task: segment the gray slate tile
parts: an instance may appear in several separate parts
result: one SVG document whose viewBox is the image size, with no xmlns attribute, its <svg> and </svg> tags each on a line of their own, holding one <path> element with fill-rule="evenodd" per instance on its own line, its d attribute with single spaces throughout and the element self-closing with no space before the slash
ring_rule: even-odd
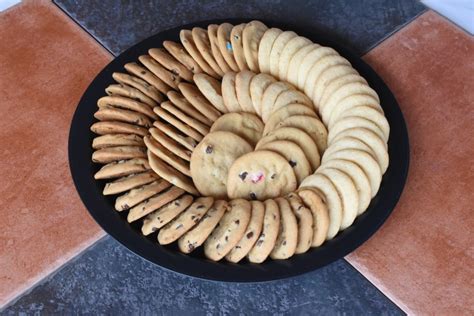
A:
<svg viewBox="0 0 474 316">
<path fill-rule="evenodd" d="M 318 0 L 314 1 L 300 0 L 287 1 L 277 0 L 254 0 L 238 1 L 226 0 L 204 1 L 162 1 L 141 0 L 136 1 L 94 0 L 90 1 L 76 0 L 55 0 L 57 4 L 115 55 L 136 43 L 160 31 L 196 21 L 213 19 L 230 18 L 245 18 L 268 19 L 293 24 L 297 21 L 304 21 L 304 25 L 332 34 L 343 43 L 362 54 L 423 11 L 425 7 L 416 0 L 389 0 L 337 1 Z"/>
<path fill-rule="evenodd" d="M 289 279 L 257 284 L 244 284 L 213 282 L 196 279 L 165 270 L 140 258 L 109 237 L 106 237 L 33 289 L 4 311 L 3 315 L 33 314 L 56 315 L 69 315 L 73 314 L 90 315 L 182 315 L 186 314 L 201 315 L 219 314 L 232 315 L 250 315 L 254 314 L 267 315 L 281 314 L 302 315 L 335 315 L 339 314 L 360 315 L 402 315 L 401 311 L 343 259 L 315 272 Z"/>
</svg>

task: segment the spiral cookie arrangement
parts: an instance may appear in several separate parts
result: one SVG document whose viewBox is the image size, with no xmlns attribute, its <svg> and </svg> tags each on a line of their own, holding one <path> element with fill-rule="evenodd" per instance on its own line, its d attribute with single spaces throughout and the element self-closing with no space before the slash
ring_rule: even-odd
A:
<svg viewBox="0 0 474 316">
<path fill-rule="evenodd" d="M 389 128 L 377 94 L 348 62 L 331 48 L 321 46 L 293 32 L 267 27 L 259 21 L 234 26 L 227 23 L 180 31 L 180 43 L 165 41 L 162 48 L 152 48 L 136 62 L 125 64 L 125 73 L 113 73 L 115 82 L 106 89 L 107 95 L 98 100 L 97 122 L 90 127 L 98 136 L 93 141 L 93 162 L 105 164 L 95 175 L 95 179 L 106 180 L 104 195 L 117 195 L 115 207 L 118 212 L 127 211 L 128 222 L 142 220 L 143 235 L 157 234 L 158 242 L 163 245 L 176 241 L 182 252 L 189 253 L 202 245 L 208 259 L 238 262 L 244 258 L 259 264 L 268 258 L 285 259 L 320 245 L 351 225 L 357 216 L 364 212 L 377 192 L 389 162 L 387 147 Z"/>
</svg>

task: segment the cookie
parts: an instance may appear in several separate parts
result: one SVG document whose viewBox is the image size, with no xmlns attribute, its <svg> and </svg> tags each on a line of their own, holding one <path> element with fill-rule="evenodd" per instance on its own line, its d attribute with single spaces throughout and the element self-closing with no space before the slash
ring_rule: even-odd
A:
<svg viewBox="0 0 474 316">
<path fill-rule="evenodd" d="M 225 257 L 228 261 L 232 262 L 237 263 L 247 255 L 257 240 L 261 233 L 263 227 L 263 223 L 265 211 L 265 207 L 263 202 L 259 201 L 251 201 L 251 217 L 249 223 L 245 232 L 243 236 L 240 240 Z"/>
<path fill-rule="evenodd" d="M 131 74 L 136 76 L 145 81 L 152 86 L 165 95 L 169 90 L 173 89 L 162 80 L 153 74 L 152 72 L 136 63 L 132 63 L 128 63 L 124 65 L 124 68 Z"/>
<path fill-rule="evenodd" d="M 196 225 L 205 214 L 212 205 L 215 200 L 211 197 L 200 197 L 193 203 L 183 212 L 170 222 L 161 229 L 158 234 L 158 242 L 162 245 L 170 244 L 175 241 Z"/>
<path fill-rule="evenodd" d="M 348 160 L 356 163 L 359 167 L 363 169 L 369 180 L 371 188 L 371 192 L 372 198 L 376 195 L 380 186 L 382 175 L 380 168 L 377 162 L 373 156 L 367 152 L 363 150 L 357 149 L 343 149 L 331 153 L 327 156 L 326 160 L 339 159 Z"/>
<path fill-rule="evenodd" d="M 175 218 L 183 211 L 190 206 L 193 201 L 193 197 L 189 194 L 185 194 L 170 202 L 160 207 L 156 210 L 149 214 L 144 218 L 142 228 L 141 230 L 143 235 L 147 236 L 155 232 Z"/>
<path fill-rule="evenodd" d="M 290 31 L 285 31 L 278 35 L 278 36 L 275 40 L 272 46 L 270 54 L 270 73 L 274 76 L 282 80 L 284 80 L 279 72 L 279 67 L 280 57 L 287 43 L 292 39 L 298 35 L 294 32 Z"/>
<path fill-rule="evenodd" d="M 89 129 L 96 134 L 100 135 L 115 134 L 133 134 L 141 136 L 145 136 L 149 133 L 146 128 L 126 123 L 114 121 L 104 121 L 100 122 L 95 122 Z"/>
<path fill-rule="evenodd" d="M 184 147 L 178 143 L 161 131 L 156 128 L 150 128 L 149 131 L 154 140 L 161 144 L 164 147 L 175 155 L 187 161 L 190 161 L 191 154 L 192 152 Z"/>
<path fill-rule="evenodd" d="M 112 84 L 105 88 L 105 92 L 108 95 L 115 95 L 124 97 L 129 98 L 133 100 L 147 104 L 152 108 L 158 105 L 154 100 L 139 90 L 129 86 L 125 84 Z"/>
<path fill-rule="evenodd" d="M 162 179 L 150 183 L 142 186 L 131 190 L 124 194 L 117 197 L 115 204 L 115 209 L 120 212 L 131 208 L 141 202 L 165 190 L 171 186 L 170 183 Z"/>
<path fill-rule="evenodd" d="M 345 173 L 352 179 L 357 190 L 358 195 L 359 199 L 358 204 L 358 210 L 357 214 L 360 215 L 366 210 L 370 203 L 371 199 L 371 192 L 370 183 L 368 178 L 364 171 L 357 164 L 353 162 L 348 160 L 338 159 L 332 159 L 321 165 L 320 169 L 323 170 L 327 168 L 332 168 L 337 169 Z"/>
<path fill-rule="evenodd" d="M 238 199 L 229 201 L 229 208 L 211 234 L 204 243 L 204 253 L 206 257 L 214 261 L 219 261 L 240 241 L 244 234 L 251 218 L 251 205 L 249 201 L 242 199 Z"/>
<path fill-rule="evenodd" d="M 265 261 L 270 254 L 274 247 L 278 236 L 280 225 L 280 213 L 278 205 L 274 200 L 269 199 L 269 200 L 264 201 L 265 211 L 262 229 L 261 233 L 248 255 L 248 260 L 253 263 L 261 263 Z"/>
<path fill-rule="evenodd" d="M 308 76 L 308 74 L 312 67 L 322 58 L 329 55 L 339 55 L 334 49 L 328 47 L 320 46 L 316 47 L 303 58 L 300 65 L 298 69 L 298 76 L 297 85 L 298 89 L 303 90 L 305 86 L 305 82 Z"/>
<path fill-rule="evenodd" d="M 272 83 L 276 82 L 276 79 L 267 74 L 261 73 L 256 75 L 252 79 L 250 83 L 250 94 L 255 112 L 260 116 L 262 112 L 262 97 L 264 92 L 268 87 Z"/>
<path fill-rule="evenodd" d="M 372 156 L 375 157 L 373 150 L 366 144 L 361 140 L 357 138 L 348 136 L 340 139 L 336 142 L 331 145 L 324 154 L 321 163 L 324 163 L 328 161 L 331 154 L 335 152 L 340 150 L 351 149 L 356 149 L 364 151 L 368 153 Z"/>
<path fill-rule="evenodd" d="M 110 162 L 130 159 L 137 158 L 146 158 L 146 148 L 139 146 L 117 146 L 115 147 L 111 147 L 99 149 L 93 152 L 92 157 L 93 162 L 105 164 Z"/>
<path fill-rule="evenodd" d="M 161 108 L 172 114 L 173 116 L 177 118 L 181 121 L 200 133 L 200 134 L 205 135 L 209 132 L 209 127 L 206 125 L 197 120 L 183 112 L 173 105 L 174 104 L 168 101 L 166 101 L 161 104 Z"/>
<path fill-rule="evenodd" d="M 323 202 L 327 205 L 329 214 L 329 226 L 327 231 L 326 240 L 330 240 L 339 232 L 341 225 L 342 221 L 343 211 L 341 199 L 337 190 L 333 183 L 324 175 L 317 172 L 312 175 L 308 176 L 300 185 L 300 189 L 307 188 L 316 188 L 321 192 L 322 196 Z M 315 230 L 315 234 L 317 234 L 317 230 Z M 315 237 L 313 235 L 313 242 Z"/>
<path fill-rule="evenodd" d="M 322 71 L 316 80 L 313 92 L 312 98 L 316 104 L 319 104 L 322 96 L 327 86 L 334 80 L 343 76 L 350 74 L 357 75 L 358 73 L 354 68 L 349 65 L 345 64 L 337 64 L 327 68 Z"/>
<path fill-rule="evenodd" d="M 298 145 L 291 141 L 285 140 L 276 140 L 264 144 L 259 147 L 259 150 L 268 150 L 273 151 L 279 154 L 285 158 L 289 163 L 293 170 L 295 174 L 298 184 L 302 182 L 302 180 L 312 173 L 311 166 L 302 149 Z"/>
<path fill-rule="evenodd" d="M 207 30 L 203 29 L 199 27 L 193 27 L 191 34 L 197 49 L 207 64 L 211 67 L 213 71 L 221 77 L 223 76 L 224 72 L 219 66 L 214 57 L 212 53 L 211 43 L 208 34 Z"/>
<path fill-rule="evenodd" d="M 293 212 L 289 203 L 286 199 L 280 197 L 280 198 L 275 199 L 278 205 L 280 212 L 280 226 L 278 236 L 273 249 L 270 254 L 271 259 L 286 259 L 292 256 L 295 252 L 297 244 L 298 232 L 298 228 L 296 218 Z"/>
<path fill-rule="evenodd" d="M 291 193 L 286 197 L 296 217 L 298 228 L 298 234 L 297 243 L 295 251 L 296 254 L 299 254 L 307 252 L 311 246 L 313 241 L 313 215 L 311 211 L 304 205 L 300 197 L 295 193 Z M 324 235 L 323 242 L 325 239 L 326 235 Z"/>
<path fill-rule="evenodd" d="M 190 104 L 182 94 L 176 91 L 169 91 L 167 94 L 168 99 L 179 109 L 191 117 L 206 125 L 206 126 L 210 126 L 212 125 L 212 121 L 197 110 L 195 109 L 193 105 Z"/>
<path fill-rule="evenodd" d="M 320 104 L 317 105 L 320 113 L 323 114 L 323 110 L 326 117 L 329 117 L 331 112 L 332 108 L 326 108 L 326 104 L 329 98 L 334 96 L 332 95 L 339 93 L 338 91 L 343 89 L 343 87 L 347 85 L 352 83 L 356 83 L 367 84 L 366 80 L 358 74 L 346 74 L 334 80 L 328 84 L 322 95 L 320 100 Z M 350 95 L 350 94 L 340 98 L 341 100 Z M 378 102 L 378 97 L 374 96 L 374 97 Z M 354 94 L 358 94 L 357 90 Z M 362 95 L 365 91 L 361 91 Z M 336 103 L 334 106 L 338 104 Z"/>
<path fill-rule="evenodd" d="M 99 149 L 118 146 L 144 146 L 143 138 L 133 134 L 107 134 L 100 136 L 94 138 L 92 144 L 92 149 Z"/>
<path fill-rule="evenodd" d="M 277 81 L 270 84 L 265 90 L 262 96 L 261 103 L 261 116 L 262 120 L 266 123 L 270 114 L 271 114 L 277 98 L 280 94 L 285 91 L 295 89 L 287 83 L 281 81 Z"/>
<path fill-rule="evenodd" d="M 232 70 L 227 63 L 219 49 L 217 37 L 217 32 L 219 25 L 214 24 L 210 24 L 207 29 L 210 42 L 211 46 L 211 52 L 217 63 L 223 72 L 224 73 L 228 72 Z"/>
<path fill-rule="evenodd" d="M 327 143 L 328 133 L 325 127 L 320 120 L 314 117 L 303 115 L 294 115 L 284 119 L 279 124 L 278 122 L 277 128 L 284 127 L 292 127 L 297 128 L 307 133 L 313 140 L 317 146 L 321 157 L 327 147 Z"/>
<path fill-rule="evenodd" d="M 313 230 L 313 234 L 311 246 L 314 247 L 320 247 L 325 240 L 328 234 L 328 230 L 330 225 L 330 219 L 327 205 L 323 201 L 321 197 L 323 194 L 318 189 L 303 189 L 298 191 L 298 195 L 302 200 L 305 205 L 310 209 L 312 216 Z"/>
<path fill-rule="evenodd" d="M 267 135 L 275 129 L 277 128 L 278 124 L 285 119 L 291 116 L 296 115 L 303 115 L 317 118 L 317 116 L 313 109 L 301 104 L 288 104 L 288 105 L 272 112 L 269 117 L 264 127 L 263 136 Z"/>
<path fill-rule="evenodd" d="M 192 104 L 196 110 L 197 110 L 206 117 L 210 119 L 213 123 L 221 114 L 218 110 L 213 107 L 202 94 L 197 87 L 191 84 L 182 83 L 179 85 L 179 89 L 184 97 L 186 98 L 188 102 Z"/>
<path fill-rule="evenodd" d="M 270 56 L 273 44 L 277 38 L 283 31 L 277 28 L 271 28 L 266 30 L 260 41 L 258 49 L 258 62 L 261 74 L 262 73 L 270 74 Z"/>
<path fill-rule="evenodd" d="M 188 162 L 175 155 L 151 137 L 149 136 L 145 136 L 144 139 L 145 144 L 149 150 L 164 162 L 171 166 L 173 168 L 185 175 L 192 176 L 190 171 Z"/>
<path fill-rule="evenodd" d="M 175 42 L 169 41 L 164 41 L 163 44 L 164 48 L 177 60 L 193 73 L 200 73 L 204 71 L 201 68 L 193 58 L 187 53 L 185 47 L 180 44 Z"/>
<path fill-rule="evenodd" d="M 335 65 L 340 65 L 342 64 L 350 66 L 350 63 L 344 58 L 338 55 L 329 55 L 320 59 L 312 66 L 310 70 L 307 74 L 307 78 L 306 78 L 303 90 L 308 97 L 312 98 L 313 96 L 316 83 L 322 72 L 328 68 Z M 315 106 L 319 106 L 316 103 Z"/>
<path fill-rule="evenodd" d="M 162 119 L 172 125 L 183 134 L 190 137 L 196 141 L 198 142 L 202 140 L 203 136 L 202 134 L 197 131 L 193 128 L 184 123 L 180 120 L 166 111 L 159 107 L 155 107 L 154 112 Z M 156 121 L 154 124 L 155 125 Z"/>
<path fill-rule="evenodd" d="M 114 72 L 112 75 L 113 79 L 122 84 L 127 85 L 139 90 L 144 94 L 152 99 L 156 102 L 160 103 L 165 100 L 162 94 L 157 88 L 145 81 L 135 76 L 130 75 L 125 73 Z"/>
<path fill-rule="evenodd" d="M 190 168 L 193 181 L 200 194 L 213 196 L 217 198 L 225 198 L 227 194 L 226 186 L 228 170 L 232 163 L 239 157 L 247 153 L 252 151 L 252 147 L 242 138 L 230 132 L 218 131 L 207 134 L 193 152 L 191 158 Z"/>
<path fill-rule="evenodd" d="M 291 59 L 296 52 L 302 47 L 307 46 L 311 44 L 310 40 L 304 37 L 300 36 L 296 36 L 289 40 L 284 47 L 280 56 L 278 66 L 278 73 L 281 80 L 288 81 L 288 72 L 289 66 Z"/>
<path fill-rule="evenodd" d="M 359 207 L 358 203 L 359 201 L 357 190 L 353 181 L 350 176 L 343 172 L 337 169 L 327 168 L 323 169 L 320 169 L 317 171 L 324 175 L 333 183 L 337 190 L 341 199 L 342 207 L 342 217 L 340 230 L 343 230 L 350 226 L 354 221 L 357 215 Z"/>
<path fill-rule="evenodd" d="M 137 125 L 145 127 L 150 127 L 152 123 L 150 119 L 146 115 L 133 111 L 116 108 L 110 106 L 106 106 L 101 108 L 95 113 L 94 112 L 94 117 L 101 121 L 118 121 Z"/>
<path fill-rule="evenodd" d="M 279 94 L 275 101 L 273 106 L 272 111 L 273 112 L 289 104 L 301 104 L 305 105 L 310 108 L 313 109 L 313 104 L 311 100 L 304 94 L 301 92 L 297 90 L 286 90 Z"/>
<path fill-rule="evenodd" d="M 390 127 L 386 118 L 379 110 L 373 107 L 367 106 L 356 106 L 358 107 L 353 107 L 349 109 L 342 113 L 338 116 L 334 126 L 340 121 L 345 119 L 348 117 L 353 117 L 362 118 L 368 120 L 373 123 L 381 130 L 382 134 L 381 138 L 386 142 L 388 142 L 390 131 Z"/>
<path fill-rule="evenodd" d="M 373 132 L 381 139 L 386 143 L 388 139 L 386 135 L 378 125 L 371 121 L 363 117 L 353 116 L 344 116 L 338 120 L 328 134 L 328 143 L 331 143 L 334 138 L 338 136 L 342 132 L 348 129 L 360 127 L 367 129 Z M 374 111 L 378 113 L 375 109 Z"/>
<path fill-rule="evenodd" d="M 240 71 L 249 69 L 247 65 L 244 53 L 243 45 L 242 40 L 242 34 L 244 29 L 246 25 L 247 24 L 243 23 L 233 27 L 230 36 L 230 40 L 232 47 L 234 57 L 238 67 Z"/>
<path fill-rule="evenodd" d="M 196 62 L 203 71 L 204 72 L 217 79 L 219 79 L 220 75 L 214 71 L 212 67 L 208 64 L 199 51 L 195 43 L 192 35 L 192 31 L 188 30 L 181 30 L 179 35 L 181 43 L 189 54 Z"/>
<path fill-rule="evenodd" d="M 240 105 L 238 101 L 235 87 L 235 83 L 236 73 L 232 72 L 227 72 L 222 79 L 222 95 L 225 106 L 228 112 L 240 112 L 241 110 Z"/>
<path fill-rule="evenodd" d="M 256 113 L 250 94 L 250 83 L 252 79 L 255 75 L 252 71 L 245 70 L 236 74 L 235 81 L 235 88 L 237 99 L 241 109 L 245 112 Z"/>
<path fill-rule="evenodd" d="M 378 104 L 380 103 L 377 93 L 364 82 L 353 82 L 345 84 L 338 89 L 333 92 L 325 101 L 324 95 L 322 101 L 321 99 L 320 110 L 321 116 L 325 116 L 328 117 L 334 106 L 338 104 L 342 100 L 348 96 L 356 94 L 367 94 L 372 96 L 376 99 Z M 325 89 L 328 91 L 329 87 Z"/>
<path fill-rule="evenodd" d="M 157 180 L 160 178 L 152 171 L 146 171 L 141 173 L 133 174 L 120 178 L 112 182 L 107 183 L 104 188 L 103 193 L 105 195 L 112 195 L 121 193 L 135 188 L 152 182 Z"/>
<path fill-rule="evenodd" d="M 149 70 L 157 77 L 159 78 L 169 86 L 177 91 L 178 84 L 182 82 L 182 78 L 178 75 L 174 74 L 173 72 L 169 71 L 149 55 L 143 55 L 139 57 L 139 61 Z"/>
<path fill-rule="evenodd" d="M 228 113 L 227 108 L 225 107 L 221 89 L 221 83 L 217 80 L 210 76 L 203 73 L 194 75 L 194 81 L 196 85 L 200 91 L 213 106 L 219 111 L 223 113 Z"/>
<path fill-rule="evenodd" d="M 315 49 L 320 47 L 320 45 L 318 44 L 312 43 L 310 44 L 302 47 L 298 50 L 293 55 L 290 60 L 288 67 L 287 74 L 287 81 L 293 85 L 296 86 L 298 85 L 298 74 L 301 64 L 304 59 L 309 53 Z"/>
<path fill-rule="evenodd" d="M 282 156 L 274 152 L 266 150 L 258 150 L 241 156 L 235 160 L 229 169 L 227 179 L 227 195 L 231 198 L 244 198 L 254 200 L 258 199 L 260 200 L 280 196 L 288 193 L 294 190 L 297 185 L 296 176 L 289 162 Z"/>
<path fill-rule="evenodd" d="M 232 71 L 238 72 L 239 68 L 235 60 L 232 45 L 230 39 L 230 35 L 234 25 L 228 23 L 224 23 L 220 24 L 217 30 L 217 43 L 220 51 L 227 64 L 228 64 Z"/>
<path fill-rule="evenodd" d="M 363 94 L 353 94 L 341 100 L 338 104 L 334 105 L 330 112 L 325 115 L 321 117 L 324 123 L 330 128 L 331 128 L 341 115 L 345 113 L 353 108 L 363 106 L 371 108 L 383 115 L 383 111 L 380 106 L 376 98 L 369 95 Z"/>
<path fill-rule="evenodd" d="M 118 96 L 106 96 L 100 98 L 97 103 L 99 108 L 112 107 L 133 111 L 144 114 L 145 115 L 152 119 L 157 119 L 156 115 L 149 106 L 145 104 L 131 99 L 126 97 Z"/>
<path fill-rule="evenodd" d="M 248 66 L 251 71 L 256 72 L 260 72 L 258 61 L 258 52 L 260 41 L 264 34 L 268 28 L 266 25 L 259 21 L 254 20 L 246 24 L 242 34 L 242 41 L 245 59 Z"/>
<path fill-rule="evenodd" d="M 167 136 L 186 148 L 187 149 L 192 152 L 196 146 L 197 146 L 198 142 L 192 138 L 183 134 L 174 127 L 174 126 L 157 121 L 156 120 L 153 124 L 153 125 Z"/>
<path fill-rule="evenodd" d="M 225 114 L 215 121 L 211 128 L 211 132 L 220 131 L 225 131 L 233 133 L 245 139 L 253 148 L 261 138 L 264 126 L 263 124 L 257 116 L 249 113 L 239 112 L 241 113 L 229 113 Z"/>
<path fill-rule="evenodd" d="M 225 213 L 227 208 L 228 203 L 223 200 L 218 200 L 213 202 L 212 206 L 201 219 L 198 224 L 185 234 L 179 238 L 178 242 L 178 246 L 181 252 L 185 253 L 189 253 L 203 244 L 217 225 Z"/>
<path fill-rule="evenodd" d="M 144 201 L 130 209 L 126 220 L 130 223 L 139 219 L 175 200 L 180 196 L 184 194 L 184 190 L 174 186 L 173 186 L 168 190 L 160 193 Z"/>
<path fill-rule="evenodd" d="M 148 54 L 159 63 L 173 74 L 178 76 L 188 81 L 193 81 L 193 72 L 181 63 L 164 49 L 162 48 L 153 48 L 148 50 Z"/>
<path fill-rule="evenodd" d="M 111 96 L 114 95 L 126 97 L 146 104 L 152 107 L 157 106 L 157 102 L 143 93 L 139 90 L 133 87 L 129 86 L 125 84 L 110 84 L 105 90 L 106 94 Z"/>
<path fill-rule="evenodd" d="M 148 151 L 148 160 L 151 168 L 162 178 L 174 185 L 194 195 L 198 195 L 198 192 L 194 186 L 191 179 L 165 163 L 154 154 L 150 151 Z"/>
<path fill-rule="evenodd" d="M 371 148 L 378 163 L 380 167 L 382 174 L 387 170 L 389 163 L 389 158 L 387 150 L 387 146 L 385 142 L 372 131 L 361 127 L 348 129 L 338 134 L 333 140 L 331 144 L 335 142 L 339 139 L 346 137 L 352 137 L 357 138 L 361 140 Z"/>
<path fill-rule="evenodd" d="M 316 170 L 320 163 L 320 157 L 316 143 L 313 140 L 307 133 L 297 128 L 291 127 L 281 127 L 276 129 L 267 135 L 262 138 L 256 146 L 257 150 L 266 143 L 271 142 L 277 140 L 286 140 L 291 141 L 298 145 L 302 149 L 312 168 L 312 171 Z"/>
<path fill-rule="evenodd" d="M 151 168 L 147 160 L 142 158 L 137 158 L 133 159 L 116 162 L 113 162 L 105 165 L 98 171 L 94 175 L 94 179 L 98 180 L 101 179 L 105 179 L 118 178 L 129 175 L 146 171 L 151 169 Z"/>
</svg>

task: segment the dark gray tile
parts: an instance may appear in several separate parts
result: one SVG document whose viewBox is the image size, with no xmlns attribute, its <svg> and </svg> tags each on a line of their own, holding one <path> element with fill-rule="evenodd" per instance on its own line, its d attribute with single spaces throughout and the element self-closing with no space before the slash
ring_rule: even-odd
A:
<svg viewBox="0 0 474 316">
<path fill-rule="evenodd" d="M 202 20 L 238 17 L 268 19 L 290 23 L 303 21 L 304 25 L 330 33 L 361 54 L 367 51 L 374 45 L 412 19 L 426 8 L 416 0 L 376 0 L 348 1 L 340 0 L 334 1 L 320 0 L 314 1 L 300 0 L 288 1 L 254 0 L 238 1 L 226 0 L 204 1 L 154 1 L 150 0 L 130 1 L 100 0 L 87 1 L 81 0 L 55 0 L 57 4 L 112 52 L 117 54 L 141 40 L 150 36 L 160 31 L 191 22 Z"/>
<path fill-rule="evenodd" d="M 212 282 L 195 279 L 164 270 L 144 260 L 130 252 L 111 238 L 106 237 L 25 295 L 4 311 L 3 315 L 32 314 L 67 314 L 148 315 L 155 314 L 180 315 L 192 313 L 197 315 L 212 314 L 256 314 L 267 315 L 280 314 L 303 315 L 317 314 L 328 315 L 341 314 L 362 315 L 401 315 L 401 311 L 351 266 L 346 261 L 341 260 L 312 273 L 290 279 L 259 284 L 243 284 Z"/>
</svg>

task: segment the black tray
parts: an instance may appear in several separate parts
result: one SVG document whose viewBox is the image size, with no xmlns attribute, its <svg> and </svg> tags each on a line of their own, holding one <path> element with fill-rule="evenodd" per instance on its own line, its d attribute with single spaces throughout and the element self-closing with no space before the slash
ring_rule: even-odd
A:
<svg viewBox="0 0 474 316">
<path fill-rule="evenodd" d="M 382 106 L 391 128 L 390 137 L 388 144 L 390 160 L 390 165 L 384 176 L 378 193 L 365 213 L 357 218 L 353 225 L 319 248 L 311 249 L 306 254 L 296 255 L 289 259 L 280 261 L 268 260 L 262 264 L 252 264 L 244 261 L 238 264 L 229 263 L 224 260 L 216 263 L 205 258 L 201 246 L 190 255 L 185 255 L 179 252 L 176 245 L 162 246 L 157 243 L 155 234 L 145 238 L 140 231 L 141 227 L 140 223 L 130 224 L 126 221 L 126 212 L 119 213 L 114 210 L 114 197 L 103 196 L 102 192 L 105 182 L 94 180 L 93 175 L 101 167 L 91 161 L 92 150 L 91 145 L 94 136 L 89 127 L 96 121 L 93 115 L 97 108 L 96 103 L 99 98 L 105 95 L 105 88 L 113 82 L 112 73 L 117 71 L 124 72 L 123 64 L 137 61 L 139 56 L 146 53 L 149 48 L 162 46 L 164 40 L 179 41 L 179 30 L 190 29 L 195 26 L 205 27 L 209 24 L 228 22 L 235 24 L 249 21 L 245 19 L 232 19 L 197 22 L 161 32 L 131 47 L 107 65 L 94 79 L 80 100 L 72 121 L 69 137 L 69 162 L 74 183 L 84 204 L 92 216 L 105 231 L 129 249 L 144 258 L 164 268 L 188 275 L 205 279 L 234 282 L 259 282 L 285 278 L 298 275 L 312 271 L 343 257 L 353 251 L 374 234 L 389 216 L 398 201 L 406 181 L 409 163 L 409 143 L 405 121 L 395 98 L 383 81 L 372 69 L 353 52 L 334 41 L 326 34 L 313 29 L 304 27 L 304 22 L 294 22 L 302 25 L 285 25 L 270 21 L 263 21 L 269 26 L 278 27 L 284 30 L 292 30 L 316 43 L 334 48 L 344 57 L 348 59 L 356 70 L 367 80 L 369 84 L 379 95 Z"/>
</svg>

